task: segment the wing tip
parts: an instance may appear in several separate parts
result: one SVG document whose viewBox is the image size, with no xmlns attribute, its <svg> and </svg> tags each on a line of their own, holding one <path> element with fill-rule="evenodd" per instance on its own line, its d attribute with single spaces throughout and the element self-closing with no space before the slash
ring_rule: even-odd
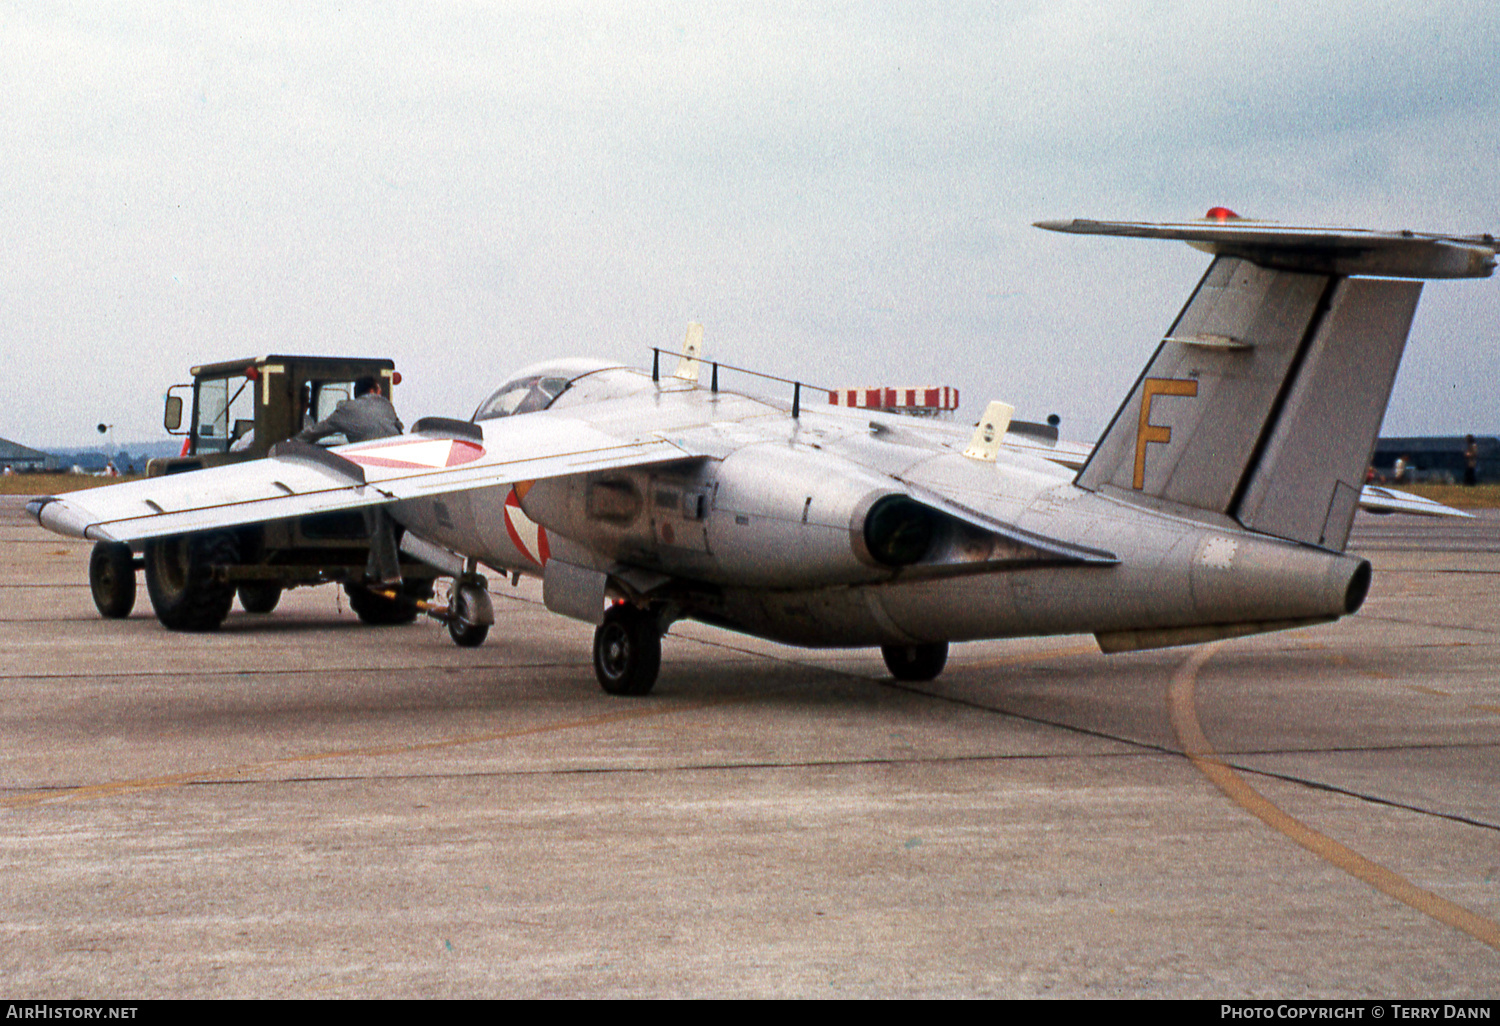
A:
<svg viewBox="0 0 1500 1026">
<path fill-rule="evenodd" d="M 26 505 L 26 512 L 41 526 L 57 534 L 84 539 L 111 541 L 115 539 L 96 527 L 95 522 L 87 513 L 68 501 L 57 496 L 46 496 L 31 499 Z"/>
</svg>

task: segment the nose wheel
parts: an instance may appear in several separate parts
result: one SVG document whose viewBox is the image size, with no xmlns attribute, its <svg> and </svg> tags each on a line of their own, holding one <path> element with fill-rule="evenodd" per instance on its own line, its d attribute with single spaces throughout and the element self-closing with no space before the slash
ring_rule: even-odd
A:
<svg viewBox="0 0 1500 1026">
<path fill-rule="evenodd" d="M 452 641 L 460 647 L 477 647 L 483 643 L 495 618 L 486 579 L 471 569 L 455 581 L 447 607 L 431 614 L 445 622 Z"/>
<path fill-rule="evenodd" d="M 661 657 L 660 620 L 655 614 L 627 603 L 610 607 L 595 633 L 593 655 L 596 677 L 605 691 L 613 695 L 641 696 L 650 693 L 659 674 Z"/>
<path fill-rule="evenodd" d="M 456 582 L 450 600 L 450 616 L 447 625 L 451 640 L 460 647 L 476 647 L 482 644 L 494 619 L 494 615 L 487 588 L 487 583 L 484 577 L 474 574 Z"/>
</svg>

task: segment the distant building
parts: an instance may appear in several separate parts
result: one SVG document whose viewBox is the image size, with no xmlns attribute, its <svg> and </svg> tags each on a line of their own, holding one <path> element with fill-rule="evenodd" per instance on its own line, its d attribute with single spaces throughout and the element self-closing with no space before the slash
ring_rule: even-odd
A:
<svg viewBox="0 0 1500 1026">
<path fill-rule="evenodd" d="M 1373 462 L 1376 474 L 1392 484 L 1400 484 L 1393 479 L 1395 461 L 1403 456 L 1409 471 L 1403 483 L 1462 483 L 1464 479 L 1466 436 L 1395 437 L 1378 439 Z M 1479 483 L 1500 482 L 1500 438 L 1475 435 L 1478 454 L 1477 479 Z"/>
<path fill-rule="evenodd" d="M 0 467 L 8 467 L 18 472 L 27 471 L 37 471 L 56 468 L 57 460 L 48 454 L 0 437 Z"/>
</svg>

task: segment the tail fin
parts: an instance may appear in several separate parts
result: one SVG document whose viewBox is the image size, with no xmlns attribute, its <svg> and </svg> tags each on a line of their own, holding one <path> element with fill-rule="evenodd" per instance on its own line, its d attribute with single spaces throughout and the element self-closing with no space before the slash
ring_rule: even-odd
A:
<svg viewBox="0 0 1500 1026">
<path fill-rule="evenodd" d="M 1148 505 L 1172 504 L 1226 515 L 1250 530 L 1342 551 L 1423 284 L 1413 278 L 1487 276 L 1494 266 L 1495 240 L 1342 230 L 1282 228 L 1246 222 L 1181 225 L 1152 225 L 1073 221 L 1040 225 L 1061 231 L 1183 239 L 1216 254 L 1214 261 L 1076 479 L 1080 486 Z"/>
</svg>

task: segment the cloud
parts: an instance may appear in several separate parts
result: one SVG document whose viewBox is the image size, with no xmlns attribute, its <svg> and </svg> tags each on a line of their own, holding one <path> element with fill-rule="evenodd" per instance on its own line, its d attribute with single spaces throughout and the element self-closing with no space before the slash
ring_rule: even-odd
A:
<svg viewBox="0 0 1500 1026">
<path fill-rule="evenodd" d="M 1464 230 L 1495 228 L 1499 8 L 1480 3 L 1324 3 L 1314 10 L 1082 1 L 1044 4 L 864 5 L 411 4 L 31 5 L 1 10 L 0 214 L 8 225 L 0 276 L 8 306 L 0 347 L 18 372 L 2 380 L 0 408 L 18 410 L 20 396 L 49 397 L 24 425 L 0 421 L 0 433 L 50 444 L 109 418 L 122 438 L 157 436 L 159 393 L 195 362 L 283 349 L 392 355 L 405 372 L 402 403 L 412 413 L 465 413 L 512 365 L 580 351 L 640 361 L 651 344 L 676 344 L 686 319 L 701 318 L 727 359 L 839 382 L 916 380 L 960 384 L 974 410 L 993 392 L 1021 400 L 1022 415 L 1058 410 L 1079 433 L 1097 431 L 1202 268 L 1202 256 L 1176 247 L 1047 237 L 1028 223 L 1049 216 L 1184 217 L 1220 202 L 1263 217 Z M 1456 307 L 1439 299 L 1412 347 L 1451 365 Z M 1398 408 L 1436 421 L 1455 406 L 1425 384 Z M 1479 311 L 1494 322 L 1492 285 L 1433 285 L 1427 302 L 1451 289 L 1477 290 Z M 1470 353 L 1473 373 L 1500 369 Z"/>
</svg>

